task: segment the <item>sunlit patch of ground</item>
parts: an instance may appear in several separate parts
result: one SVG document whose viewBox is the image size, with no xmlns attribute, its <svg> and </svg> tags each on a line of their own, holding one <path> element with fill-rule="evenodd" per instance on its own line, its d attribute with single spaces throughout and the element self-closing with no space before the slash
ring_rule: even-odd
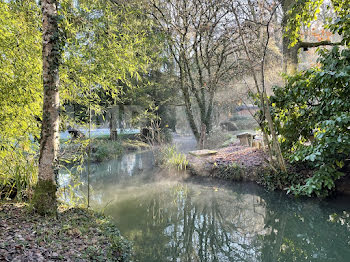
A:
<svg viewBox="0 0 350 262">
<path fill-rule="evenodd" d="M 193 174 L 203 176 L 209 176 L 235 180 L 256 181 L 258 178 L 258 173 L 267 168 L 266 163 L 267 154 L 261 149 L 234 144 L 217 150 L 218 152 L 214 155 L 199 157 L 188 155 L 187 158 L 189 162 L 189 168 Z"/>
<path fill-rule="evenodd" d="M 262 149 L 258 149 L 253 147 L 249 147 L 234 145 L 227 147 L 218 150 L 217 154 L 210 157 L 209 160 L 210 162 L 218 164 L 223 164 L 236 163 L 244 167 L 250 168 L 251 167 L 259 167 L 265 163 L 266 155 Z"/>
</svg>

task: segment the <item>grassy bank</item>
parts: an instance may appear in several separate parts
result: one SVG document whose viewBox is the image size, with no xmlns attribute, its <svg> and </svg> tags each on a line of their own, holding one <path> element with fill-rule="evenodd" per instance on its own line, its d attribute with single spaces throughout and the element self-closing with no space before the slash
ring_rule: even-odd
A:
<svg viewBox="0 0 350 262">
<path fill-rule="evenodd" d="M 125 153 L 149 148 L 148 144 L 142 141 L 136 136 L 133 134 L 121 134 L 116 141 L 111 141 L 108 136 L 102 136 L 96 137 L 91 139 L 91 162 L 100 162 L 115 158 Z M 63 155 L 62 159 L 67 159 L 74 162 L 75 159 L 80 159 L 78 158 L 85 154 L 84 158 L 87 159 L 88 145 L 88 141 L 83 139 L 79 140 L 77 139 L 75 140 L 61 140 L 61 154 Z"/>
<path fill-rule="evenodd" d="M 55 260 L 64 261 L 129 261 L 131 251 L 129 243 L 121 236 L 119 231 L 116 227 L 109 219 L 102 215 L 89 210 L 76 208 L 61 210 L 58 214 L 57 218 L 47 217 L 42 217 L 29 212 L 26 203 L 18 203 L 0 202 L 0 261 L 51 261 Z"/>
</svg>

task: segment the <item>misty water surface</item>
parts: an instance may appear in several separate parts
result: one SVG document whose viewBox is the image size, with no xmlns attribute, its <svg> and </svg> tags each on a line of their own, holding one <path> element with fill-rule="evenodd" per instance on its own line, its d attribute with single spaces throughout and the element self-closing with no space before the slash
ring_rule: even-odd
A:
<svg viewBox="0 0 350 262">
<path fill-rule="evenodd" d="M 267 261 L 350 261 L 350 239 L 349 198 L 341 197 L 327 201 L 320 201 L 316 199 L 297 199 L 287 196 L 282 192 L 268 192 L 255 184 L 247 183 L 235 183 L 191 177 L 163 172 L 153 166 L 154 160 L 152 152 L 144 152 L 127 154 L 117 159 L 93 165 L 91 169 L 92 205 L 97 210 L 102 210 L 113 218 L 122 234 L 133 243 L 136 260 L 143 261 Z M 85 186 L 80 190 L 86 190 Z"/>
</svg>

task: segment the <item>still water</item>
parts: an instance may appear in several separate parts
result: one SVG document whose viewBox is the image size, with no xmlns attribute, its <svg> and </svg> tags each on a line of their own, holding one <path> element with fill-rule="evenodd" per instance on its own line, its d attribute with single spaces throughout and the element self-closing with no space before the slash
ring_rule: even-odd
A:
<svg viewBox="0 0 350 262">
<path fill-rule="evenodd" d="M 105 214 L 112 216 L 123 235 L 133 243 L 136 261 L 148 262 L 165 261 L 305 261 L 350 261 L 350 199 L 344 197 L 322 202 L 315 199 L 297 199 L 286 196 L 280 192 L 267 192 L 257 185 L 248 183 L 232 183 L 214 180 L 194 178 L 172 174 L 166 174 L 153 166 L 154 162 L 152 151 L 124 155 L 123 157 L 92 166 L 91 184 L 93 188 L 92 199 L 93 207 L 98 210 L 104 209 Z"/>
</svg>

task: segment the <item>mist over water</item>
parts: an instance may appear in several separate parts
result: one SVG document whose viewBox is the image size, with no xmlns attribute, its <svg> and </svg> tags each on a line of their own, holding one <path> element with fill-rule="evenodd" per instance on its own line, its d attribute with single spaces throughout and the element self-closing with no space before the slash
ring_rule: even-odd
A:
<svg viewBox="0 0 350 262">
<path fill-rule="evenodd" d="M 127 154 L 119 158 L 98 164 L 93 164 L 91 169 L 92 199 L 92 207 L 97 210 L 102 210 L 113 218 L 122 234 L 133 243 L 136 261 L 289 261 L 350 261 L 350 239 L 349 198 L 340 198 L 322 202 L 316 199 L 297 199 L 286 196 L 284 192 L 267 192 L 263 188 L 251 183 L 236 183 L 200 178 L 166 172 L 154 166 L 154 157 L 151 151 Z"/>
</svg>

